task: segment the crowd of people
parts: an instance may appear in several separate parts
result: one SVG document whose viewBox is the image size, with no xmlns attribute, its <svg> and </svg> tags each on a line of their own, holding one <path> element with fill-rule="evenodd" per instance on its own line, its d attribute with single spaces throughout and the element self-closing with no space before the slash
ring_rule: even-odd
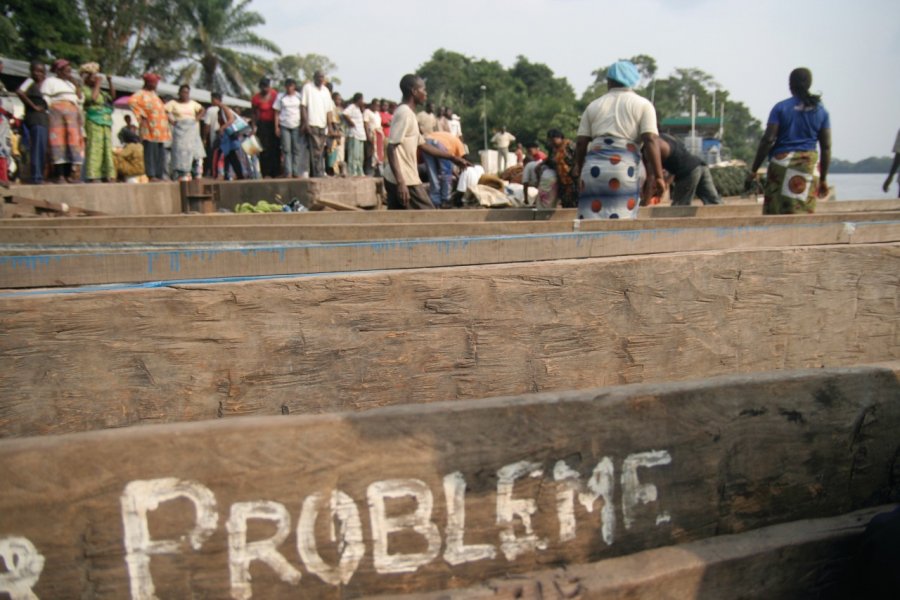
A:
<svg viewBox="0 0 900 600">
<path fill-rule="evenodd" d="M 365 100 L 359 92 L 347 103 L 319 71 L 303 86 L 289 78 L 277 89 L 268 78 L 263 78 L 248 110 L 226 105 L 221 94 L 213 92 L 208 107 L 192 99 L 190 86 L 182 84 L 175 98 L 160 97 L 157 90 L 160 75 L 145 72 L 142 88 L 127 98 L 125 125 L 113 136 L 113 105 L 117 96 L 112 78 L 100 72 L 98 63 L 86 63 L 75 70 L 67 60 L 58 59 L 48 69 L 41 60 L 31 62 L 30 75 L 15 91 L 24 106 L 24 118 L 19 122 L 8 112 L 0 117 L 0 181 L 9 182 L 5 167 L 14 161 L 19 167 L 19 179 L 25 183 L 130 181 L 143 178 L 152 181 L 206 177 L 232 179 L 288 177 L 382 176 L 386 167 L 386 142 L 398 103 L 384 99 Z M 421 112 L 427 133 L 450 134 L 462 145 L 462 132 L 458 116 L 448 107 L 429 107 Z"/>
<path fill-rule="evenodd" d="M 16 91 L 25 108 L 19 154 L 29 170 L 23 178 L 37 184 L 46 181 L 113 181 L 142 175 L 151 181 L 205 176 L 232 179 L 288 177 L 383 176 L 390 208 L 444 208 L 453 206 L 457 180 L 502 187 L 505 180 L 521 185 L 521 204 L 548 208 L 577 207 L 579 218 L 635 218 L 640 205 L 655 202 L 670 190 L 673 204 L 688 204 L 697 196 L 706 204 L 721 203 L 707 165 L 689 152 L 678 138 L 660 133 L 653 103 L 633 91 L 641 76 L 633 63 L 619 60 L 607 69 L 608 91 L 585 108 L 574 143 L 555 127 L 548 130 L 544 153 L 536 143 L 516 144 L 516 136 L 500 126 L 492 137 L 502 180 L 471 167 L 459 117 L 448 107 L 435 107 L 427 99 L 425 81 L 411 74 L 400 80 L 401 102 L 369 99 L 357 92 L 346 102 L 319 71 L 303 86 L 289 78 L 278 88 L 263 77 L 246 113 L 224 103 L 221 94 L 213 93 L 208 108 L 192 99 L 190 86 L 181 85 L 176 98 L 161 99 L 156 90 L 161 77 L 154 73 L 143 74 L 143 87 L 126 100 L 132 115 L 116 136 L 123 147 L 114 148 L 112 128 L 116 91 L 111 78 L 101 73 L 98 63 L 85 63 L 75 72 L 68 61 L 58 58 L 48 71 L 41 61 L 32 62 L 29 76 Z M 789 77 L 790 98 L 773 107 L 747 183 L 756 183 L 756 171 L 767 158 L 770 162 L 763 184 L 765 213 L 813 212 L 816 198 L 826 193 L 830 151 L 830 120 L 818 96 L 811 94 L 812 73 L 798 68 Z M 0 180 L 7 180 L 6 167 L 13 153 L 6 139 L 12 116 L 0 114 Z"/>
</svg>

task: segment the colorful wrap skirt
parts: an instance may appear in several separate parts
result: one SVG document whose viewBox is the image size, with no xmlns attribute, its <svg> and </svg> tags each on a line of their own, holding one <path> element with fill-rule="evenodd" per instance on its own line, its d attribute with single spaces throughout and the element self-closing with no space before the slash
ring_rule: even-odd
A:
<svg viewBox="0 0 900 600">
<path fill-rule="evenodd" d="M 818 153 L 813 150 L 780 153 L 770 158 L 764 189 L 764 214 L 784 214 L 811 213 L 815 212 L 818 184 Z"/>
<path fill-rule="evenodd" d="M 195 163 L 205 158 L 206 154 L 200 135 L 198 120 L 193 119 L 176 120 L 172 128 L 172 138 L 171 159 L 172 169 L 180 175 L 185 175 L 193 172 Z"/>
<path fill-rule="evenodd" d="M 609 136 L 600 136 L 590 142 L 581 175 L 581 190 L 578 202 L 578 219 L 632 219 L 636 218 L 640 202 L 640 163 L 641 159 L 637 145 L 631 141 Z"/>
<path fill-rule="evenodd" d="M 58 101 L 51 104 L 49 108 L 49 145 L 52 164 L 83 164 L 84 154 L 83 121 L 82 113 L 74 103 L 67 101 Z"/>
<path fill-rule="evenodd" d="M 535 207 L 541 209 L 556 209 L 559 202 L 558 187 L 558 179 L 555 170 L 548 168 L 543 168 L 538 184 L 538 194 Z"/>
<path fill-rule="evenodd" d="M 103 179 L 115 180 L 117 174 L 114 158 L 111 127 L 98 124 L 89 118 L 85 123 L 85 138 L 86 144 L 84 168 L 84 175 L 87 180 Z"/>
</svg>

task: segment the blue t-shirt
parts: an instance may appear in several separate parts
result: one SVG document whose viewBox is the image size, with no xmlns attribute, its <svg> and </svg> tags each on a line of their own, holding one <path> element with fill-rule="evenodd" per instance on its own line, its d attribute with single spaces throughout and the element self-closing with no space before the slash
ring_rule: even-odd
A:
<svg viewBox="0 0 900 600">
<path fill-rule="evenodd" d="M 830 129 L 830 119 L 827 111 L 821 103 L 814 107 L 806 106 L 803 101 L 795 97 L 791 97 L 776 104 L 770 112 L 768 124 L 777 124 L 779 128 L 776 141 L 768 156 L 772 157 L 777 154 L 787 152 L 816 150 L 819 132 L 823 129 Z"/>
</svg>

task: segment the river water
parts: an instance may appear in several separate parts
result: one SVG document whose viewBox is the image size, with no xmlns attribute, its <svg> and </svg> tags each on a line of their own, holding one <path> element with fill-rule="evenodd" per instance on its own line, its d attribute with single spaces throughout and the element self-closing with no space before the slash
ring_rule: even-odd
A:
<svg viewBox="0 0 900 600">
<path fill-rule="evenodd" d="M 882 186 L 887 174 L 883 173 L 845 174 L 837 174 L 829 174 L 828 179 L 829 184 L 835 188 L 835 193 L 838 200 L 861 200 L 884 199 L 897 199 L 897 176 L 888 193 L 882 192 Z"/>
</svg>

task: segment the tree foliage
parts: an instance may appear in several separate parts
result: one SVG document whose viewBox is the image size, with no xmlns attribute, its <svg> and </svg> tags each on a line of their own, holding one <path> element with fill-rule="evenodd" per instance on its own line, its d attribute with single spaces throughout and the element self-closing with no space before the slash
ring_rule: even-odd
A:
<svg viewBox="0 0 900 600">
<path fill-rule="evenodd" d="M 76 5 L 70 0 L 0 0 L 0 12 L 7 25 L 0 25 L 0 31 L 11 26 L 15 31 L 14 36 L 6 37 L 1 43 L 8 55 L 25 60 L 38 59 L 48 60 L 58 57 L 65 57 L 75 63 L 93 58 L 93 54 L 88 44 L 88 33 L 87 24 L 83 21 Z"/>
<path fill-rule="evenodd" d="M 837 159 L 832 160 L 830 168 L 830 173 L 876 173 L 885 174 L 889 172 L 893 161 L 893 156 L 876 157 L 872 156 L 856 162 Z"/>
<path fill-rule="evenodd" d="M 630 58 L 641 74 L 641 80 L 635 89 L 640 94 L 652 100 L 660 120 L 690 114 L 692 96 L 696 98 L 698 112 L 719 117 L 724 106 L 725 115 L 723 143 L 732 158 L 752 161 L 762 130 L 760 122 L 751 115 L 749 110 L 743 103 L 732 101 L 728 92 L 709 74 L 697 68 L 676 68 L 669 77 L 657 78 L 657 64 L 654 58 L 646 55 L 639 55 Z M 607 91 L 606 80 L 607 68 L 603 67 L 592 72 L 595 80 L 582 96 L 580 104 L 582 108 Z M 715 115 L 713 105 L 715 101 Z"/>
<path fill-rule="evenodd" d="M 253 75 L 269 71 L 270 58 L 253 53 L 280 54 L 278 47 L 255 32 L 255 28 L 266 22 L 262 15 L 249 9 L 252 0 L 0 0 L 0 52 L 24 60 L 35 58 L 46 60 L 63 57 L 75 62 L 97 60 L 105 72 L 135 77 L 145 70 L 156 70 L 168 77 L 235 94 L 247 94 L 253 86 Z"/>
<path fill-rule="evenodd" d="M 0 53 L 25 60 L 64 57 L 74 62 L 97 59 L 105 72 L 133 77 L 152 69 L 169 79 L 245 96 L 251 94 L 259 77 L 270 76 L 278 83 L 291 76 L 301 82 L 310 79 L 316 70 L 323 70 L 335 84 L 337 66 L 327 57 L 317 53 L 281 55 L 277 46 L 254 31 L 266 20 L 250 8 L 252 0 L 0 0 Z M 473 148 L 482 148 L 485 121 L 490 132 L 503 125 L 523 142 L 543 141 L 549 128 L 560 128 L 567 137 L 574 137 L 580 114 L 590 101 L 606 92 L 606 66 L 593 71 L 594 81 L 579 99 L 565 77 L 557 77 L 549 67 L 520 55 L 509 69 L 500 63 L 439 48 L 418 70 L 427 80 L 431 100 L 436 106 L 448 105 L 461 116 L 466 142 Z M 695 68 L 677 68 L 667 77 L 659 78 L 656 58 L 644 54 L 631 57 L 642 77 L 635 91 L 653 100 L 661 120 L 690 112 L 692 95 L 700 111 L 712 113 L 714 96 L 717 116 L 725 106 L 724 143 L 732 157 L 751 160 L 763 129 L 743 103 L 734 101 L 710 74 Z"/>
<path fill-rule="evenodd" d="M 510 69 L 504 68 L 499 62 L 473 58 L 440 48 L 417 72 L 427 80 L 430 100 L 437 106 L 449 106 L 461 117 L 465 139 L 472 149 L 484 147 L 483 130 L 485 113 L 489 131 L 503 126 L 515 134 L 520 141 L 544 141 L 548 127 L 561 128 L 568 135 L 573 135 L 579 118 L 574 90 L 565 78 L 557 78 L 549 67 L 540 63 L 533 63 L 521 55 Z"/>
<path fill-rule="evenodd" d="M 191 0 L 179 3 L 178 11 L 180 30 L 184 39 L 179 58 L 184 62 L 179 72 L 179 81 L 187 83 L 196 82 L 206 89 L 217 89 L 237 94 L 247 94 L 253 89 L 253 82 L 245 77 L 246 72 L 255 65 L 264 63 L 266 59 L 246 50 L 262 50 L 269 53 L 280 54 L 278 46 L 254 32 L 253 28 L 266 22 L 260 13 L 249 10 L 250 0 Z"/>
<path fill-rule="evenodd" d="M 150 25 L 155 3 L 148 0 L 81 0 L 80 7 L 82 17 L 88 28 L 88 45 L 93 58 L 102 62 L 102 68 L 108 73 L 127 74 L 154 27 Z M 170 6 L 175 2 L 168 2 Z"/>
<path fill-rule="evenodd" d="M 268 65 L 268 72 L 275 81 L 280 83 L 289 78 L 293 78 L 299 82 L 311 81 L 316 71 L 322 71 L 333 84 L 337 85 L 341 84 L 341 80 L 333 74 L 338 70 L 338 66 L 326 56 L 314 53 L 304 55 L 294 54 L 281 56 L 271 61 Z"/>
</svg>

